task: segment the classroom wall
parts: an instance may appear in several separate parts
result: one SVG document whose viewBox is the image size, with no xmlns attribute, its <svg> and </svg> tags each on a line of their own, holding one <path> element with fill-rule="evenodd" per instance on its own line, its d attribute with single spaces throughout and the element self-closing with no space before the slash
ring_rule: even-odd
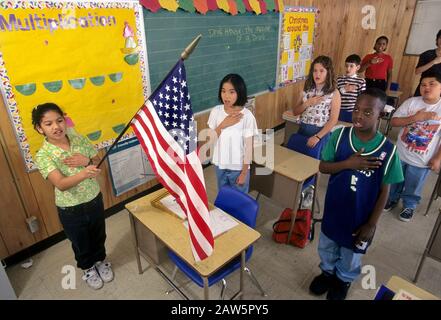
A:
<svg viewBox="0 0 441 320">
<path fill-rule="evenodd" d="M 285 5 L 300 6 L 316 6 L 320 11 L 313 55 L 330 55 L 334 61 L 337 73 L 342 73 L 345 57 L 353 52 L 363 56 L 371 51 L 376 37 L 384 34 L 390 38 L 389 52 L 393 57 L 395 65 L 393 75 L 393 80 L 400 83 L 404 98 L 410 96 L 416 86 L 414 82 L 419 79 L 413 75 L 417 57 L 403 56 L 405 46 L 417 0 L 285 0 Z M 26 173 L 5 106 L 1 100 L 0 105 L 0 134 L 3 138 L 5 149 L 5 157 L 12 167 L 11 177 L 12 181 L 5 182 L 17 199 L 21 196 L 22 202 L 17 203 L 16 208 L 2 209 L 0 213 L 0 221 L 13 221 L 14 226 L 0 230 L 0 259 L 13 254 L 62 230 L 54 204 L 54 193 L 49 183 L 43 180 L 39 172 Z M 275 127 L 283 123 L 282 116 L 283 112 L 291 107 L 303 89 L 303 81 L 272 92 L 256 97 L 256 117 L 259 128 L 266 129 Z M 118 197 L 113 196 L 107 162 L 102 166 L 103 172 L 99 180 L 104 197 L 105 207 L 109 208 L 157 184 L 155 180 Z M 361 10 L 367 3 L 376 7 L 377 30 L 364 30 L 360 24 L 364 15 Z M 25 218 L 36 215 L 40 223 L 40 231 L 32 235 L 27 229 Z M 206 128 L 208 112 L 197 116 L 199 130 Z M 1 166 L 2 172 L 9 169 Z M 2 184 L 0 190 L 6 190 Z M 105 151 L 100 151 L 101 157 Z"/>
</svg>

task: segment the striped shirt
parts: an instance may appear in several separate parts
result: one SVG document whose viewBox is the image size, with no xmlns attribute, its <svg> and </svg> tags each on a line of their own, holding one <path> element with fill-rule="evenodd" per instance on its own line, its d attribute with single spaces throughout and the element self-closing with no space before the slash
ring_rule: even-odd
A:
<svg viewBox="0 0 441 320">
<path fill-rule="evenodd" d="M 352 111 L 355 106 L 357 98 L 362 92 L 366 90 L 366 84 L 365 79 L 358 77 L 357 75 L 351 76 L 344 75 L 337 78 L 337 87 L 340 92 L 341 96 L 341 110 L 345 110 Z M 347 84 L 356 86 L 356 91 L 347 92 L 344 88 Z"/>
</svg>

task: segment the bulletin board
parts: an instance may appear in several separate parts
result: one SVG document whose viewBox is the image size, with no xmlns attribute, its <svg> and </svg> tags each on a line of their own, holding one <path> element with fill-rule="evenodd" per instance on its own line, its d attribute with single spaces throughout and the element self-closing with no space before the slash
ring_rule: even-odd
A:
<svg viewBox="0 0 441 320">
<path fill-rule="evenodd" d="M 75 131 L 85 136 L 99 149 L 110 145 L 147 98 L 150 91 L 142 8 L 137 1 L 120 0 L 122 1 L 2 1 L 0 5 L 0 74 L 2 94 L 28 171 L 36 169 L 33 159 L 43 141 L 43 137 L 35 131 L 32 125 L 31 110 L 40 103 L 52 102 L 58 104 L 66 114 L 68 126 L 73 127 Z M 124 138 L 134 135 L 129 132 Z"/>
<path fill-rule="evenodd" d="M 279 39 L 277 75 L 277 84 L 279 87 L 305 79 L 308 75 L 310 66 L 313 58 L 313 48 L 318 10 L 312 7 L 286 7 L 280 14 Z"/>
</svg>

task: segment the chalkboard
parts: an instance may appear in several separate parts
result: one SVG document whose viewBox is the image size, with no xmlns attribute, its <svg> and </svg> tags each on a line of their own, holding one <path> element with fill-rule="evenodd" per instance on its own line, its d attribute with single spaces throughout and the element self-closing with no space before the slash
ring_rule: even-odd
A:
<svg viewBox="0 0 441 320">
<path fill-rule="evenodd" d="M 172 12 L 163 10 L 155 13 L 144 10 L 144 21 L 151 88 L 155 89 L 176 62 L 185 48 L 198 34 L 202 34 L 202 38 L 195 50 L 185 63 L 187 74 L 187 81 L 191 98 L 193 111 L 198 112 L 208 109 L 218 104 L 218 90 L 221 79 L 229 73 L 238 73 L 244 78 L 248 89 L 248 96 L 267 90 L 275 85 L 277 62 L 277 53 L 279 18 L 279 13 L 273 12 L 263 15 L 258 15 L 247 13 L 233 16 L 220 11 L 211 11 L 204 15 L 182 11 Z"/>
<path fill-rule="evenodd" d="M 417 4 L 406 47 L 405 53 L 411 55 L 419 55 L 428 50 L 436 48 L 436 34 L 441 28 L 441 21 L 440 17 L 441 7 L 441 0 L 430 0 L 428 1 L 419 1 Z"/>
</svg>

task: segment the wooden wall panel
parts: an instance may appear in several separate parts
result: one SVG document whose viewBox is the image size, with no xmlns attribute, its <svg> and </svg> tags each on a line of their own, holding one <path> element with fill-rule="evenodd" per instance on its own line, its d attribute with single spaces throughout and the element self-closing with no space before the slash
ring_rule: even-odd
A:
<svg viewBox="0 0 441 320">
<path fill-rule="evenodd" d="M 402 60 L 398 77 L 398 82 L 400 85 L 400 89 L 403 93 L 402 97 L 401 97 L 400 101 L 403 101 L 409 97 L 413 96 L 420 79 L 421 75 L 415 76 L 415 69 L 418 62 L 419 56 L 412 56 L 408 55 L 404 56 Z"/>
<path fill-rule="evenodd" d="M 15 183 L 14 178 L 10 170 L 3 146 L 0 143 L 0 166 L 1 170 L 0 179 L 1 190 L 0 195 L 0 203 L 1 207 L 0 214 L 0 233 L 9 254 L 15 253 L 35 243 L 34 235 L 28 230 L 26 222 L 26 213 L 22 205 Z"/>
<path fill-rule="evenodd" d="M 2 238 L 0 234 L 0 260 L 1 260 L 9 256 L 10 255 Z"/>
<path fill-rule="evenodd" d="M 48 234 L 44 222 L 44 218 L 41 213 L 38 203 L 34 195 L 34 191 L 25 168 L 24 164 L 16 139 L 8 114 L 1 95 L 0 96 L 0 135 L 4 142 L 5 148 L 5 154 L 9 161 L 12 167 L 14 180 L 23 200 L 24 209 L 27 217 L 36 216 L 40 223 L 40 230 L 33 235 L 38 242 L 48 237 Z M 2 171 L 6 169 L 2 167 Z M 4 186 L 0 186 L 0 190 Z"/>
</svg>

